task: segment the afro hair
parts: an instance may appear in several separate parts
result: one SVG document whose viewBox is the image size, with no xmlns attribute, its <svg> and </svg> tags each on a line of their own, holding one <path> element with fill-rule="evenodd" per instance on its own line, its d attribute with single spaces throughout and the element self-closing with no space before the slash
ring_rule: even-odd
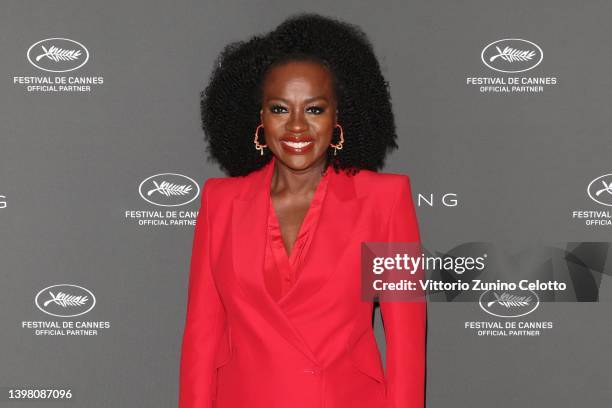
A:
<svg viewBox="0 0 612 408">
<path fill-rule="evenodd" d="M 254 147 L 253 140 L 254 132 L 260 121 L 259 113 L 262 103 L 262 84 L 267 71 L 273 66 L 289 61 L 312 60 L 325 65 L 332 73 L 338 108 L 338 123 L 343 126 L 345 142 L 341 151 L 335 156 L 332 149 L 328 149 L 327 160 L 337 172 L 341 169 L 352 175 L 362 169 L 376 171 L 383 168 L 387 153 L 398 147 L 388 82 L 384 79 L 370 41 L 359 27 L 331 18 L 312 13 L 300 13 L 287 19 L 271 32 L 227 45 L 219 55 L 207 86 L 201 94 L 201 115 L 209 159 L 217 162 L 225 173 L 231 176 L 244 176 L 262 167 L 272 158 L 268 148 L 262 156 Z M 331 143 L 337 143 L 340 133 L 334 130 Z M 260 143 L 265 143 L 265 134 L 260 132 Z"/>
</svg>

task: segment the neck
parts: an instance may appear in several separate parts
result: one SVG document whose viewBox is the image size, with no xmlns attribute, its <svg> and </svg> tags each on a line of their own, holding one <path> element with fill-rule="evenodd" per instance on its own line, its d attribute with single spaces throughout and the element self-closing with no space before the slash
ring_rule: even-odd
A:
<svg viewBox="0 0 612 408">
<path fill-rule="evenodd" d="M 280 160 L 276 159 L 271 182 L 271 194 L 282 194 L 297 195 L 310 193 L 314 191 L 327 165 L 325 155 L 307 168 L 303 169 L 293 169 L 283 164 Z"/>
</svg>

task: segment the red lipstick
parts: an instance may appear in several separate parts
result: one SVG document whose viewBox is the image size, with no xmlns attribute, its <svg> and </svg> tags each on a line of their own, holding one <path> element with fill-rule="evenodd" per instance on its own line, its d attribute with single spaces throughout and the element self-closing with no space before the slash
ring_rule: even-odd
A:
<svg viewBox="0 0 612 408">
<path fill-rule="evenodd" d="M 279 140 L 284 151 L 291 154 L 304 154 L 308 152 L 313 149 L 314 145 L 314 139 L 310 137 L 292 138 L 288 137 L 284 137 Z"/>
</svg>

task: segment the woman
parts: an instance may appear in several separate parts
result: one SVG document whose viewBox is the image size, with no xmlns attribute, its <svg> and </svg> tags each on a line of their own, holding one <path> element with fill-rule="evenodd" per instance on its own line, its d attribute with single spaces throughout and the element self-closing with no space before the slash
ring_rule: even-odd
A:
<svg viewBox="0 0 612 408">
<path fill-rule="evenodd" d="M 419 234 L 407 176 L 378 173 L 389 150 L 397 147 L 389 93 L 369 41 L 357 27 L 313 14 L 302 14 L 288 19 L 268 35 L 229 45 L 220 56 L 209 85 L 202 95 L 202 115 L 209 153 L 231 177 L 208 179 L 203 188 L 201 206 L 196 225 L 190 271 L 187 317 L 182 346 L 179 404 L 181 408 L 317 408 L 415 408 L 424 406 L 426 305 L 422 302 L 380 302 L 387 346 L 385 374 L 372 329 L 373 303 L 360 298 L 360 242 L 419 242 Z"/>
</svg>

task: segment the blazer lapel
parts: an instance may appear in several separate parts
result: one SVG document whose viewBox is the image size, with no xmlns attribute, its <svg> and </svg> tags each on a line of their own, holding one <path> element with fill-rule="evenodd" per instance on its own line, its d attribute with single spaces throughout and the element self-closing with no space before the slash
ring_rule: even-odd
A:
<svg viewBox="0 0 612 408">
<path fill-rule="evenodd" d="M 251 178 L 242 194 L 233 201 L 231 234 L 235 277 L 245 296 L 250 299 L 264 318 L 269 320 L 271 325 L 276 328 L 283 337 L 296 347 L 313 362 L 318 364 L 317 358 L 299 331 L 287 316 L 285 312 L 290 306 L 310 297 L 327 281 L 338 267 L 337 263 L 346 249 L 361 206 L 362 197 L 357 197 L 353 179 L 342 172 L 338 174 L 330 167 L 330 177 L 326 196 L 310 249 L 309 259 L 316 259 L 315 267 L 304 268 L 291 290 L 278 302 L 271 297 L 265 284 L 263 274 L 271 181 L 275 164 L 275 157 L 261 169 L 247 176 Z"/>
<path fill-rule="evenodd" d="M 246 187 L 242 194 L 233 200 L 232 217 L 232 229 L 231 233 L 233 266 L 240 285 L 244 292 L 260 302 L 264 297 L 262 291 L 267 290 L 263 285 L 263 273 L 266 238 L 266 232 L 270 183 L 274 167 L 274 158 L 260 170 L 247 176 Z"/>
<path fill-rule="evenodd" d="M 328 190 L 324 200 L 320 216 L 309 251 L 308 260 L 302 267 L 296 283 L 284 297 L 279 301 L 279 305 L 284 308 L 290 308 L 307 300 L 317 293 L 321 287 L 330 280 L 334 272 L 341 268 L 342 258 L 354 236 L 353 231 L 362 206 L 363 197 L 357 197 L 353 176 L 348 176 L 343 172 L 337 173 L 330 167 Z"/>
<path fill-rule="evenodd" d="M 252 176 L 243 195 L 234 199 L 232 213 L 232 255 L 234 268 L 238 283 L 244 294 L 257 307 L 258 311 L 263 318 L 269 320 L 271 325 L 291 344 L 295 346 L 314 363 L 318 364 L 316 357 L 297 329 L 288 318 L 279 305 L 268 293 L 263 276 L 267 220 L 269 206 L 271 178 L 273 173 L 275 159 L 273 158 L 268 164 L 255 173 L 248 176 Z"/>
</svg>

